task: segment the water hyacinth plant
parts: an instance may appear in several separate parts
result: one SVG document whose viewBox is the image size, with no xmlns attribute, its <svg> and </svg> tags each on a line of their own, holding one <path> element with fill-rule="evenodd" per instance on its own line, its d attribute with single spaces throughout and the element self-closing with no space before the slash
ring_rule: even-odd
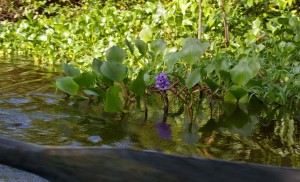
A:
<svg viewBox="0 0 300 182">
<path fill-rule="evenodd" d="M 117 93 L 120 85 L 128 97 L 138 96 L 142 98 L 151 84 L 155 84 L 155 74 L 163 71 L 178 81 L 178 86 L 171 91 L 181 90 L 176 96 L 180 95 L 188 104 L 195 97 L 190 94 L 197 90 L 210 94 L 227 102 L 248 102 L 250 98 L 256 97 L 266 104 L 277 104 L 296 103 L 300 101 L 299 62 L 300 39 L 299 26 L 299 8 L 295 0 L 283 1 L 244 1 L 230 0 L 223 4 L 229 26 L 230 45 L 225 49 L 222 23 L 222 13 L 217 1 L 202 1 L 202 41 L 192 38 L 184 39 L 186 37 L 195 37 L 197 32 L 198 0 L 164 1 L 148 1 L 142 4 L 134 2 L 130 8 L 119 9 L 112 4 L 105 4 L 90 0 L 83 0 L 80 6 L 68 7 L 49 6 L 45 8 L 43 13 L 36 14 L 35 9 L 39 7 L 31 7 L 29 11 L 24 11 L 23 18 L 14 23 L 6 21 L 1 22 L 0 31 L 0 54 L 27 54 L 48 65 L 55 64 L 70 63 L 81 70 L 88 70 L 74 80 L 70 78 L 60 79 L 57 85 L 59 89 L 71 95 L 79 95 L 79 91 L 101 97 L 107 104 L 106 111 L 116 111 L 107 105 L 114 105 L 111 99 L 98 91 L 96 95 L 94 84 L 107 89 L 113 81 L 115 87 L 110 89 L 108 94 Z M 108 54 L 108 62 L 97 62 L 93 67 L 93 71 L 97 74 L 89 74 L 90 68 L 93 58 L 105 59 L 105 50 L 113 45 L 128 46 L 128 50 L 118 50 L 115 46 Z M 258 78 L 256 73 L 265 74 L 265 78 Z M 120 51 L 117 57 L 111 56 Z M 95 82 L 105 80 L 104 84 Z M 84 78 L 89 80 L 85 85 Z M 36 6 L 44 5 L 37 3 Z M 127 39 L 131 41 L 124 43 Z"/>
<path fill-rule="evenodd" d="M 166 122 L 168 114 L 169 102 L 168 97 L 166 91 L 170 85 L 171 85 L 169 80 L 166 74 L 165 73 L 161 73 L 157 75 L 156 80 L 156 88 L 157 88 L 162 92 L 162 96 L 164 101 L 164 109 L 163 122 Z"/>
</svg>

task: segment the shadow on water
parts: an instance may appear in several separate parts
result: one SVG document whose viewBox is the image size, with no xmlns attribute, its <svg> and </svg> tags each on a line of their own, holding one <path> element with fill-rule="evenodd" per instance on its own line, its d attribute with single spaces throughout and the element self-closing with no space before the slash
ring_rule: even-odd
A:
<svg viewBox="0 0 300 182">
<path fill-rule="evenodd" d="M 214 103 L 212 108 L 204 102 L 200 109 L 196 111 L 193 118 L 187 117 L 189 111 L 175 105 L 170 109 L 167 123 L 161 123 L 163 116 L 163 107 L 161 101 L 153 99 L 153 107 L 149 109 L 148 118 L 145 122 L 143 109 L 132 108 L 130 112 L 124 117 L 118 114 L 112 114 L 104 113 L 101 104 L 82 101 L 77 102 L 64 99 L 64 95 L 55 89 L 54 82 L 59 73 L 52 70 L 34 66 L 25 61 L 11 62 L 2 61 L 0 65 L 0 116 L 1 136 L 43 145 L 74 146 L 94 146 L 128 148 L 142 150 L 151 150 L 169 153 L 210 158 L 219 158 L 229 160 L 261 163 L 271 165 L 300 167 L 300 122 L 299 107 L 289 108 L 280 107 L 274 108 L 263 107 L 258 101 L 254 101 L 246 106 L 242 105 Z"/>
</svg>

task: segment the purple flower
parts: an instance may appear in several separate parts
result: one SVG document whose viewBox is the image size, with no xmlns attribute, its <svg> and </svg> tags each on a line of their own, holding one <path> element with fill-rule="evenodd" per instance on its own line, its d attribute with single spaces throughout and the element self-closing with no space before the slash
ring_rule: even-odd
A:
<svg viewBox="0 0 300 182">
<path fill-rule="evenodd" d="M 164 91 L 162 90 L 166 90 L 169 88 L 167 87 L 171 85 L 169 80 L 166 74 L 165 73 L 161 73 L 157 75 L 156 80 L 156 86 L 158 89 Z"/>
<path fill-rule="evenodd" d="M 172 134 L 171 125 L 165 122 L 161 122 L 156 124 L 156 129 L 158 134 L 162 139 L 167 140 L 171 140 L 172 136 Z"/>
</svg>

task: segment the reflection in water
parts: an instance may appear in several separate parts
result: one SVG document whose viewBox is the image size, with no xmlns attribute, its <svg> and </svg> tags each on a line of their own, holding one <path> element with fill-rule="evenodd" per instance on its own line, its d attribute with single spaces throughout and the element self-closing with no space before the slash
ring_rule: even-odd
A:
<svg viewBox="0 0 300 182">
<path fill-rule="evenodd" d="M 162 139 L 167 140 L 171 140 L 172 134 L 171 125 L 166 122 L 160 122 L 156 124 L 156 128 L 157 132 Z"/>
<path fill-rule="evenodd" d="M 134 108 L 124 117 L 117 114 L 104 113 L 102 104 L 85 101 L 76 102 L 71 100 L 65 100 L 63 94 L 57 92 L 53 84 L 55 79 L 60 74 L 49 70 L 36 67 L 18 60 L 18 64 L 0 62 L 0 116 L 1 136 L 44 145 L 100 146 L 105 147 L 112 147 L 162 151 L 169 153 L 242 161 L 254 162 L 274 165 L 293 166 L 300 166 L 300 117 L 298 108 L 264 108 L 261 103 L 251 102 L 248 106 L 240 105 L 232 105 L 216 103 L 211 106 L 204 103 L 198 111 L 194 111 L 193 118 L 187 116 L 188 111 L 184 112 L 182 107 L 172 106 L 169 110 L 175 114 L 170 114 L 166 123 L 155 123 L 163 118 L 163 103 L 157 99 L 153 99 L 151 108 L 151 102 L 149 102 L 148 120 L 144 121 L 144 111 Z M 174 99 L 170 99 L 170 104 L 173 105 Z"/>
</svg>

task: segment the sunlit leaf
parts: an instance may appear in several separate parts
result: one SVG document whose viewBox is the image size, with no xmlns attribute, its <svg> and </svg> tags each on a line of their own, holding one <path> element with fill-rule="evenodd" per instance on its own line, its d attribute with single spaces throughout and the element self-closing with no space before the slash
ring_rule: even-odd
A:
<svg viewBox="0 0 300 182">
<path fill-rule="evenodd" d="M 224 102 L 227 103 L 237 103 L 237 99 L 236 98 L 232 93 L 228 91 L 228 93 L 227 91 L 224 97 Z"/>
<path fill-rule="evenodd" d="M 72 77 L 61 77 L 56 79 L 56 87 L 62 91 L 70 95 L 77 95 L 79 90 L 79 88 L 78 84 L 74 81 Z"/>
<path fill-rule="evenodd" d="M 241 104 L 247 104 L 249 101 L 249 94 L 247 94 L 243 96 L 239 99 L 238 103 Z"/>
<path fill-rule="evenodd" d="M 106 95 L 106 99 L 104 109 L 105 112 L 117 112 L 121 111 L 122 107 L 122 103 L 120 99 L 119 93 L 121 89 L 121 87 L 119 86 L 111 86 L 107 91 Z"/>
<path fill-rule="evenodd" d="M 150 27 L 149 26 L 145 26 L 141 31 L 139 35 L 140 39 L 144 41 L 145 42 L 150 42 L 148 41 L 152 40 L 152 31 Z"/>
<path fill-rule="evenodd" d="M 232 68 L 230 72 L 231 78 L 235 84 L 236 83 L 238 85 L 243 85 L 247 84 L 249 80 L 250 80 L 256 76 L 260 68 L 260 65 L 258 61 L 253 58 L 246 58 L 241 60 L 240 60 L 237 65 L 233 68 Z"/>
<path fill-rule="evenodd" d="M 253 5 L 253 0 L 247 0 L 247 5 L 250 7 L 254 6 Z"/>
<path fill-rule="evenodd" d="M 261 25 L 261 20 L 257 19 L 256 20 L 252 22 L 252 28 L 255 29 L 259 29 Z"/>
</svg>

